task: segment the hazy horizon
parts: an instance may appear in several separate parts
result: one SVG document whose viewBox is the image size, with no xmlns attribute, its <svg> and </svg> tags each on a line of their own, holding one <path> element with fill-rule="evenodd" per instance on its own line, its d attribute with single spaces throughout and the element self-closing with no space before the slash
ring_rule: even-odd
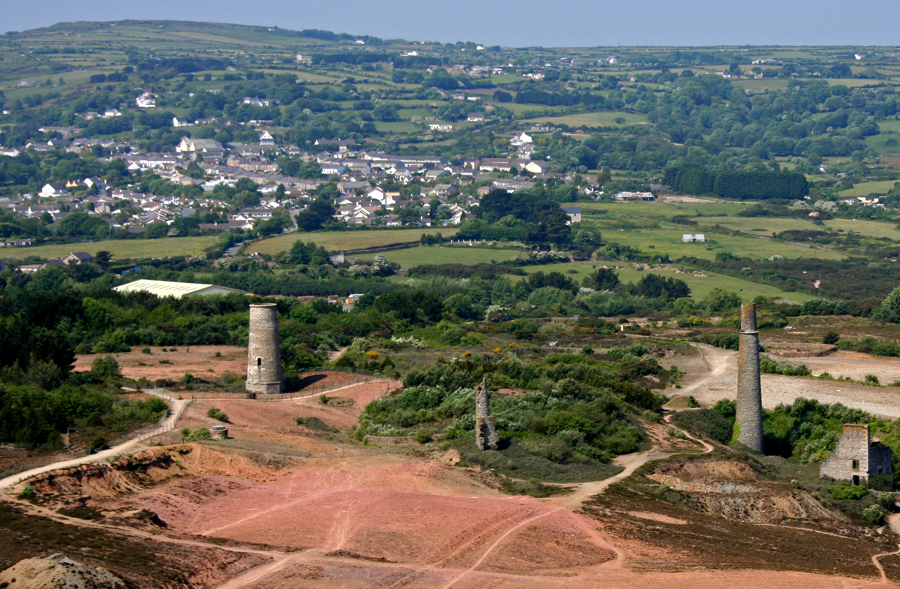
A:
<svg viewBox="0 0 900 589">
<path fill-rule="evenodd" d="M 463 0 L 452 3 L 426 5 L 408 0 L 378 0 L 347 2 L 338 6 L 327 0 L 306 0 L 301 6 L 285 0 L 258 0 L 252 13 L 246 10 L 246 2 L 197 0 L 189 5 L 171 0 L 159 0 L 150 5 L 129 0 L 96 0 L 86 3 L 39 0 L 26 4 L 2 0 L 4 17 L 0 25 L 0 32 L 29 30 L 63 22 L 138 19 L 194 21 L 282 27 L 297 30 L 313 28 L 337 32 L 414 41 L 469 41 L 492 45 L 564 47 L 591 46 L 852 45 L 899 46 L 900 38 L 895 30 L 900 4 L 887 0 L 870 0 L 853 4 L 834 0 L 796 0 L 790 3 L 765 0 L 723 3 L 710 0 L 679 1 L 635 0 L 626 4 L 603 0 L 586 5 L 574 0 L 554 2 L 552 14 L 547 12 L 547 3 L 529 0 L 487 3 Z"/>
</svg>

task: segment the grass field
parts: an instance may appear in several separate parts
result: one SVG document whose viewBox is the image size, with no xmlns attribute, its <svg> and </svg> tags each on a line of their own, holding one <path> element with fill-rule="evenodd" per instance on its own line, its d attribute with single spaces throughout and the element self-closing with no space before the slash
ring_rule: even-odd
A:
<svg viewBox="0 0 900 589">
<path fill-rule="evenodd" d="M 460 246 L 432 246 L 428 247 L 414 248 L 385 252 L 383 254 L 389 261 L 397 263 L 406 268 L 429 264 L 463 264 L 470 265 L 475 264 L 506 261 L 519 254 L 519 250 Z M 376 254 L 364 254 L 357 257 L 366 260 L 372 260 Z"/>
<path fill-rule="evenodd" d="M 892 189 L 897 180 L 887 180 L 885 181 L 867 182 L 855 184 L 853 188 L 839 192 L 839 196 L 846 197 L 852 197 L 867 196 L 871 194 L 884 195 Z"/>
<path fill-rule="evenodd" d="M 816 250 L 787 244 L 769 239 L 718 234 L 706 234 L 707 243 L 682 243 L 682 233 L 694 232 L 689 226 L 677 225 L 663 226 L 657 229 L 633 229 L 605 230 L 602 223 L 598 223 L 604 241 L 633 247 L 643 251 L 669 255 L 673 259 L 690 256 L 712 260 L 718 252 L 726 252 L 743 257 L 766 258 L 778 255 L 789 258 L 843 259 L 844 255 L 837 252 Z"/>
<path fill-rule="evenodd" d="M 900 147 L 897 134 L 895 133 L 886 133 L 882 132 L 881 134 L 867 137 L 865 138 L 866 146 L 879 154 L 900 152 Z"/>
<path fill-rule="evenodd" d="M 29 247 L 15 248 L 0 252 L 0 256 L 7 258 L 14 258 L 22 260 L 29 256 L 37 256 L 47 259 L 61 258 L 72 252 L 86 252 L 94 254 L 100 251 L 109 251 L 114 259 L 136 259 L 159 258 L 187 255 L 198 255 L 215 243 L 215 237 L 208 236 L 188 237 L 165 238 L 150 240 L 111 240 L 86 243 L 58 244 Z"/>
<path fill-rule="evenodd" d="M 647 202 L 641 201 L 629 201 L 620 203 L 600 203 L 586 202 L 572 203 L 563 206 L 580 206 L 585 213 L 603 211 L 607 214 L 620 215 L 638 218 L 639 217 L 652 218 L 660 220 L 679 215 L 695 216 L 700 215 L 733 215 L 755 203 L 740 203 L 725 201 L 718 201 L 711 203 L 686 203 L 666 201 Z"/>
<path fill-rule="evenodd" d="M 290 250 L 293 243 L 298 240 L 306 242 L 311 241 L 331 251 L 337 251 L 359 249 L 382 246 L 397 243 L 416 241 L 424 234 L 432 234 L 441 233 L 445 238 L 457 234 L 457 228 L 422 228 L 420 229 L 352 231 L 338 232 L 306 233 L 292 233 L 253 243 L 247 247 L 246 252 L 250 254 L 254 252 L 272 254 Z"/>
<path fill-rule="evenodd" d="M 619 111 L 602 111 L 551 117 L 537 117 L 525 120 L 524 122 L 562 124 L 574 127 L 579 127 L 583 126 L 594 127 L 604 126 L 619 127 L 647 123 L 645 115 L 639 114 L 627 113 Z M 625 119 L 623 123 L 616 122 L 617 118 Z"/>
<path fill-rule="evenodd" d="M 685 282 L 691 289 L 691 296 L 698 300 L 704 298 L 714 287 L 723 288 L 737 292 L 746 303 L 758 296 L 777 297 L 796 302 L 804 302 L 816 297 L 803 293 L 787 292 L 777 288 L 711 272 L 703 271 L 706 277 L 697 277 L 690 273 L 658 272 L 663 276 L 676 278 Z M 529 273 L 540 271 L 548 272 L 553 271 L 560 272 L 574 278 L 580 283 L 583 278 L 593 272 L 595 266 L 605 265 L 609 266 L 613 263 L 581 262 L 524 267 L 525 271 Z M 620 281 L 624 283 L 637 282 L 648 273 L 622 265 L 618 270 Z"/>
<path fill-rule="evenodd" d="M 698 219 L 705 223 L 717 224 L 753 234 L 769 235 L 773 232 L 780 232 L 790 230 L 821 230 L 821 228 L 804 219 L 795 219 L 763 217 L 750 218 L 736 217 L 709 217 L 709 218 Z M 835 231 L 853 232 L 874 237 L 885 237 L 893 239 L 900 239 L 900 232 L 893 223 L 864 220 L 840 219 L 824 220 L 824 226 Z M 766 229 L 763 233 L 752 229 Z"/>
</svg>

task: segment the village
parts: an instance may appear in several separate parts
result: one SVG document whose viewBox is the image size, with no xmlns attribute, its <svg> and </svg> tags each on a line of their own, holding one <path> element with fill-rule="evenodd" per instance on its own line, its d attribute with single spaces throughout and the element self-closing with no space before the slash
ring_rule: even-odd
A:
<svg viewBox="0 0 900 589">
<path fill-rule="evenodd" d="M 534 187 L 537 180 L 571 184 L 574 175 L 549 173 L 546 161 L 528 159 L 534 149 L 532 137 L 522 131 L 509 140 L 509 157 L 453 160 L 441 156 L 399 155 L 361 149 L 351 141 L 317 140 L 314 153 L 291 145 L 278 145 L 269 130 L 262 130 L 256 143 L 231 142 L 224 145 L 213 139 L 184 138 L 172 151 L 148 153 L 133 144 L 104 139 L 72 137 L 81 133 L 79 128 L 45 127 L 41 131 L 61 138 L 26 144 L 22 150 L 38 152 L 57 150 L 80 154 L 97 150 L 110 155 L 99 158 L 101 162 L 120 160 L 136 178 L 156 178 L 180 187 L 197 186 L 196 196 L 154 194 L 140 191 L 134 184 L 127 188 L 113 187 L 100 177 L 72 178 L 64 182 L 45 184 L 38 193 L 21 193 L 18 198 L 0 198 L 0 206 L 24 217 L 56 224 L 78 210 L 108 223 L 111 236 L 128 238 L 144 234 L 151 225 L 157 226 L 155 237 L 181 235 L 174 222 L 181 218 L 200 218 L 197 228 L 204 233 L 253 229 L 256 222 L 268 220 L 280 212 L 293 218 L 307 207 L 317 187 L 335 182 L 339 195 L 333 199 L 335 221 L 351 226 L 409 226 L 458 225 L 478 205 L 480 198 L 495 188 L 513 192 Z M 243 180 L 251 182 L 261 196 L 252 206 L 234 206 L 217 197 L 217 187 L 233 187 Z M 275 159 L 287 157 L 311 163 L 319 179 L 306 179 L 281 173 Z M 587 178 L 579 187 L 585 195 L 603 194 L 595 179 Z M 32 238 L 0 240 L 0 246 L 15 247 L 33 245 Z M 652 193 L 619 193 L 615 200 L 637 199 L 654 200 Z M 0 156 L 16 157 L 20 150 L 1 148 Z M 194 125 L 178 117 L 173 122 L 174 127 Z M 145 108 L 153 104 L 144 96 L 137 101 Z M 160 232 L 160 223 L 171 227 Z"/>
</svg>

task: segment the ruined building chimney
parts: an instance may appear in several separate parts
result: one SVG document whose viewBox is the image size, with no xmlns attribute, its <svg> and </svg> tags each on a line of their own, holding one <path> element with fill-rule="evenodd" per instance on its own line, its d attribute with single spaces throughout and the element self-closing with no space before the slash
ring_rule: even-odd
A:
<svg viewBox="0 0 900 589">
<path fill-rule="evenodd" d="M 754 303 L 741 306 L 741 329 L 739 335 L 738 380 L 736 415 L 739 431 L 738 442 L 759 453 L 763 453 L 763 417 L 761 395 L 759 352 L 759 338 L 756 326 L 756 312 Z"/>
<path fill-rule="evenodd" d="M 253 393 L 265 394 L 280 393 L 283 389 L 283 378 L 281 364 L 279 335 L 278 330 L 277 307 L 274 303 L 250 304 L 249 325 L 248 366 L 247 373 L 246 390 Z"/>
<path fill-rule="evenodd" d="M 480 387 L 476 391 L 476 411 L 475 415 L 476 427 L 476 442 L 477 446 L 480 450 L 497 449 L 499 440 L 494 419 L 490 414 L 486 378 L 484 378 Z"/>
</svg>

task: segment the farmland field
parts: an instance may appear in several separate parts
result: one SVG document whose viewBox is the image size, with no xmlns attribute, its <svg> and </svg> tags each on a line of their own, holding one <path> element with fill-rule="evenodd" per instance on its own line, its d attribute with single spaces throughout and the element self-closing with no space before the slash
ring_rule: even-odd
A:
<svg viewBox="0 0 900 589">
<path fill-rule="evenodd" d="M 0 255 L 4 258 L 14 258 L 22 260 L 29 256 L 36 256 L 46 259 L 62 258 L 72 252 L 86 252 L 94 254 L 100 251 L 109 251 L 114 259 L 135 259 L 162 258 L 189 255 L 199 255 L 207 248 L 214 245 L 216 238 L 212 236 L 200 236 L 198 237 L 174 237 L 148 240 L 144 239 L 126 240 L 112 240 L 84 243 L 56 244 L 0 250 Z"/>
<path fill-rule="evenodd" d="M 845 255 L 829 250 L 818 250 L 787 244 L 773 240 L 721 234 L 706 234 L 707 243 L 682 243 L 682 234 L 694 232 L 689 226 L 674 225 L 651 229 L 635 229 L 605 230 L 602 223 L 598 223 L 605 242 L 616 243 L 633 247 L 643 251 L 669 255 L 673 260 L 689 255 L 712 260 L 718 252 L 727 252 L 737 256 L 760 258 L 778 255 L 789 258 L 843 259 Z"/>
<path fill-rule="evenodd" d="M 839 192 L 839 196 L 846 197 L 852 197 L 867 196 L 871 194 L 884 195 L 893 188 L 896 180 L 887 180 L 885 181 L 867 182 L 855 184 L 853 188 Z"/>
<path fill-rule="evenodd" d="M 391 262 L 397 263 L 406 268 L 429 264 L 474 264 L 507 261 L 521 252 L 515 249 L 484 248 L 463 246 L 434 246 L 430 247 L 413 248 L 386 252 L 382 254 Z M 372 260 L 376 254 L 364 254 L 357 257 L 366 260 Z"/>
<path fill-rule="evenodd" d="M 551 117 L 535 117 L 527 120 L 524 122 L 562 124 L 575 127 L 586 126 L 590 127 L 595 126 L 611 126 L 618 127 L 639 124 L 646 124 L 646 117 L 641 114 L 627 113 L 619 111 L 602 111 Z M 617 118 L 625 119 L 623 123 L 616 122 Z"/>
<path fill-rule="evenodd" d="M 392 230 L 388 229 L 377 230 L 311 233 L 292 233 L 260 241 L 252 244 L 246 249 L 246 253 L 257 253 L 276 254 L 280 252 L 289 250 L 296 240 L 311 241 L 331 251 L 349 250 L 383 246 L 398 243 L 416 241 L 424 234 L 434 234 L 441 233 L 445 238 L 457 234 L 457 228 L 422 228 L 418 229 Z"/>
<path fill-rule="evenodd" d="M 746 303 L 758 296 L 776 297 L 795 302 L 804 302 L 816 297 L 803 293 L 784 291 L 775 287 L 748 281 L 737 278 L 705 271 L 701 273 L 707 276 L 696 276 L 691 273 L 657 272 L 663 276 L 676 278 L 685 282 L 691 288 L 691 296 L 698 300 L 703 298 L 715 287 L 736 291 Z M 594 267 L 615 265 L 621 282 L 637 282 L 648 273 L 633 268 L 622 262 L 578 262 L 526 267 L 522 268 L 529 273 L 540 271 L 547 272 L 556 271 L 576 279 L 580 283 L 582 279 L 594 271 Z"/>
<path fill-rule="evenodd" d="M 765 232 L 754 232 L 763 235 L 768 235 L 774 232 L 780 232 L 790 230 L 823 230 L 809 221 L 801 219 L 762 217 L 745 218 L 741 217 L 709 217 L 700 219 L 703 223 L 718 224 L 734 229 L 746 232 L 753 232 L 753 229 L 765 229 Z M 836 231 L 853 232 L 864 235 L 875 237 L 885 237 L 893 239 L 900 239 L 900 232 L 893 223 L 864 220 L 840 219 L 833 219 L 822 222 L 826 228 Z"/>
</svg>

